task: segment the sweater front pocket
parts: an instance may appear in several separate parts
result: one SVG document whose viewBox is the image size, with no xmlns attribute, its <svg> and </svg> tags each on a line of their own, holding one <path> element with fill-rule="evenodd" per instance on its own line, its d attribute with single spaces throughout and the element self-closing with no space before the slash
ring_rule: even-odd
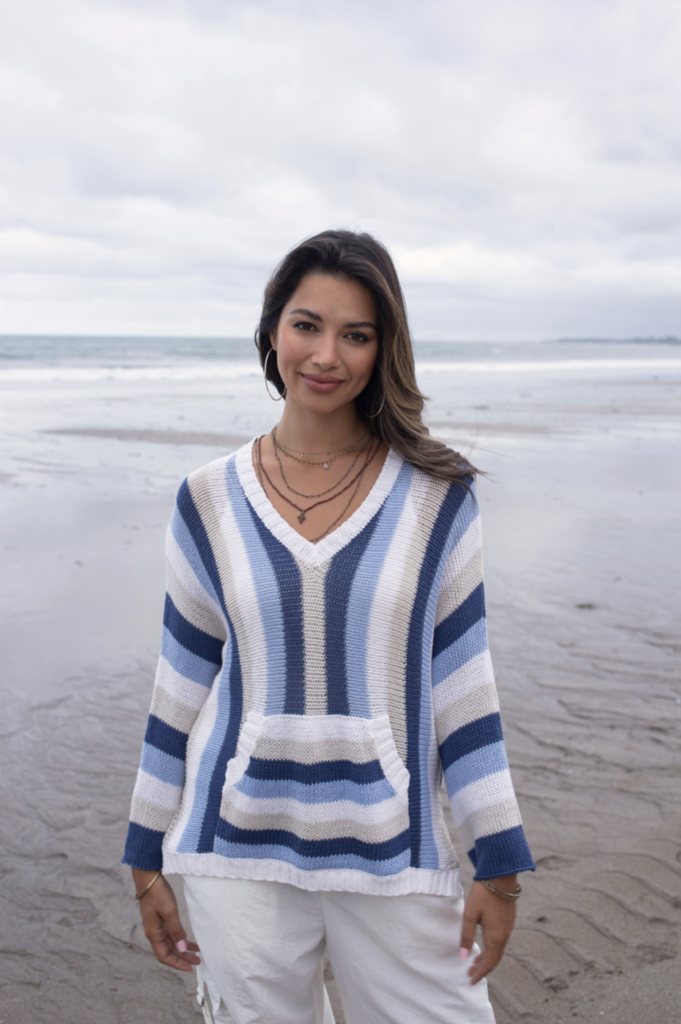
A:
<svg viewBox="0 0 681 1024">
<path fill-rule="evenodd" d="M 214 848 L 216 853 L 229 857 L 285 860 L 302 870 L 353 869 L 383 876 L 393 875 L 410 865 L 408 799 L 409 775 L 396 750 L 388 717 L 367 719 L 338 715 L 317 716 L 279 715 L 266 717 L 251 711 L 243 725 L 235 757 L 228 763 Z"/>
</svg>

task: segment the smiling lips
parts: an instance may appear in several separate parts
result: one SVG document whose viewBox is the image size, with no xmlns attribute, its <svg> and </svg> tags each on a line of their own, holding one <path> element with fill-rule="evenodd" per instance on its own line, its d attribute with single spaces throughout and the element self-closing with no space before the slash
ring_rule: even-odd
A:
<svg viewBox="0 0 681 1024">
<path fill-rule="evenodd" d="M 333 392 L 345 382 L 341 379 L 328 376 L 309 374 L 301 374 L 302 379 L 309 388 L 315 392 L 324 394 Z"/>
</svg>

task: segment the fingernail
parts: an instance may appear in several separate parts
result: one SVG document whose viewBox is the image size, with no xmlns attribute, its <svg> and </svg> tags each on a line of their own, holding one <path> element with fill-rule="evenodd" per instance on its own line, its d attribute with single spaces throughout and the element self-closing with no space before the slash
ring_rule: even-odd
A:
<svg viewBox="0 0 681 1024">
<path fill-rule="evenodd" d="M 462 947 L 461 947 L 459 951 L 459 954 L 460 958 L 466 960 L 469 955 L 470 951 Z"/>
<path fill-rule="evenodd" d="M 186 941 L 182 938 L 176 945 L 177 950 L 182 953 L 185 953 L 187 950 L 187 945 Z"/>
</svg>

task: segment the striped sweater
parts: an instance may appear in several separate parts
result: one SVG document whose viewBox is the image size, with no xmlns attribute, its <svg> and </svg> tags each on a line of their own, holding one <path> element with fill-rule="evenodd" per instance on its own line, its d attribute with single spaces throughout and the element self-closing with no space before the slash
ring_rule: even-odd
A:
<svg viewBox="0 0 681 1024">
<path fill-rule="evenodd" d="M 486 631 L 479 510 L 474 491 L 429 477 L 391 451 L 368 497 L 347 521 L 315 545 L 285 523 L 262 489 L 254 471 L 251 444 L 194 472 L 181 486 L 167 536 L 167 587 L 162 645 L 139 772 L 135 787 L 124 862 L 136 867 L 185 874 L 276 880 L 311 890 L 340 890 L 382 894 L 420 893 L 460 895 L 459 864 L 443 820 L 440 793 L 443 772 L 458 835 L 482 879 L 534 868 L 524 835 L 506 758 Z"/>
</svg>

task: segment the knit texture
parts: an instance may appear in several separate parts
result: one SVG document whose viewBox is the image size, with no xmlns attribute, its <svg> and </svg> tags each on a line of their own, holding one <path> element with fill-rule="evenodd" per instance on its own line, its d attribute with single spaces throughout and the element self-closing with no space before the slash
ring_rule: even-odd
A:
<svg viewBox="0 0 681 1024">
<path fill-rule="evenodd" d="M 440 787 L 443 771 L 457 832 L 482 879 L 535 868 L 523 832 L 506 757 L 486 630 L 479 511 L 474 491 L 431 478 L 391 452 L 370 494 L 353 516 L 316 545 L 295 532 L 271 505 L 253 470 L 251 444 L 195 472 L 181 486 L 167 536 L 167 589 L 162 644 L 147 730 L 134 794 L 124 861 L 136 867 L 182 873 L 285 881 L 306 889 L 331 889 L 390 894 L 413 892 L 459 895 L 459 865 L 442 817 Z"/>
</svg>

